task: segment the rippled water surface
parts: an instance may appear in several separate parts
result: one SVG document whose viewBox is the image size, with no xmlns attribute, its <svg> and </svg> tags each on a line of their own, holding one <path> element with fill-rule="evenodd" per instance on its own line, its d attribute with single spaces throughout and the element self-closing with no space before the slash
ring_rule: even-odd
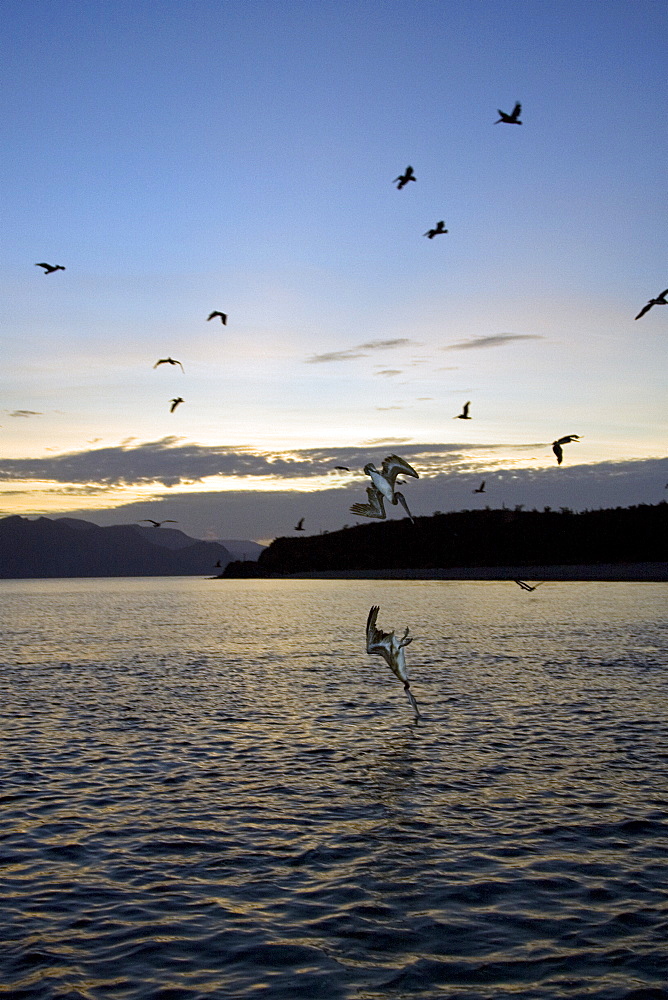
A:
<svg viewBox="0 0 668 1000">
<path fill-rule="evenodd" d="M 510 583 L 165 579 L 1 581 L 0 690 L 2 713 L 0 888 L 0 995 L 41 1000 L 229 998 L 391 1000 L 574 998 L 641 1000 L 668 997 L 668 714 L 666 710 L 668 590 L 665 584 L 549 583 L 529 595 Z M 385 629 L 410 627 L 415 640 L 407 650 L 413 690 L 425 717 L 416 725 L 400 684 L 381 659 L 364 653 L 365 616 L 373 603 L 381 604 L 379 624 Z"/>
</svg>

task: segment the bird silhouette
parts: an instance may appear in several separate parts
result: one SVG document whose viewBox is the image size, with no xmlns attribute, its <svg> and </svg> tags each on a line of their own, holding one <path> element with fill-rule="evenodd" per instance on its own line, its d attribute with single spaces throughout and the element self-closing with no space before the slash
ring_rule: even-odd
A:
<svg viewBox="0 0 668 1000">
<path fill-rule="evenodd" d="M 461 414 L 456 415 L 453 419 L 464 419 L 462 420 L 472 419 L 469 414 L 470 401 L 467 401 L 463 406 Z"/>
<path fill-rule="evenodd" d="M 373 492 L 367 487 L 368 504 L 354 504 L 349 508 L 352 513 L 370 517 L 385 518 L 383 498 L 387 500 L 394 505 L 401 504 L 412 522 L 413 518 L 403 494 L 395 489 L 397 477 L 401 474 L 419 478 L 419 474 L 403 459 L 396 455 L 390 455 L 383 460 L 381 470 L 376 469 L 372 463 L 367 463 L 364 468 L 364 473 L 370 476 L 373 486 Z"/>
<path fill-rule="evenodd" d="M 159 528 L 165 523 L 178 523 L 178 521 L 173 520 L 169 519 L 161 521 L 156 521 L 152 519 L 142 519 L 142 522 L 146 521 L 152 524 L 155 528 Z"/>
<path fill-rule="evenodd" d="M 227 325 L 227 314 L 219 311 L 213 311 L 207 318 L 208 322 L 209 321 L 216 317 L 220 317 L 222 325 Z"/>
<path fill-rule="evenodd" d="M 485 480 L 483 480 L 478 488 L 475 489 L 471 492 L 476 493 L 481 493 L 485 492 Z"/>
<path fill-rule="evenodd" d="M 668 301 L 666 297 L 668 294 L 668 287 L 655 298 L 650 299 L 635 318 L 637 320 L 647 313 L 654 305 L 668 305 Z"/>
<path fill-rule="evenodd" d="M 294 528 L 294 530 L 298 531 L 302 531 L 305 530 L 303 526 L 304 520 L 303 516 Z"/>
<path fill-rule="evenodd" d="M 552 444 L 552 449 L 557 459 L 557 463 L 560 465 L 563 459 L 563 454 L 562 445 L 580 440 L 580 435 L 574 434 L 570 435 L 567 435 L 556 440 Z"/>
<path fill-rule="evenodd" d="M 172 365 L 179 365 L 184 372 L 183 366 L 181 362 L 170 357 L 164 359 L 160 359 L 155 363 L 153 367 L 156 368 L 160 365 L 166 363 Z"/>
<path fill-rule="evenodd" d="M 184 402 L 184 400 L 182 397 L 178 397 L 171 400 L 171 404 L 172 404 L 169 411 L 173 413 L 178 405 Z"/>
<path fill-rule="evenodd" d="M 543 581 L 532 586 L 525 582 L 519 579 L 515 579 L 514 581 L 523 591 L 531 592 L 541 585 Z"/>
<path fill-rule="evenodd" d="M 37 266 L 44 268 L 44 275 L 49 274 L 59 270 L 63 270 L 67 269 L 61 265 L 51 265 L 45 262 L 34 264 Z"/>
<path fill-rule="evenodd" d="M 444 220 L 437 221 L 436 228 L 429 229 L 426 233 L 422 234 L 430 239 L 433 239 L 436 235 L 449 233 L 447 229 L 445 229 L 445 225 Z"/>
<path fill-rule="evenodd" d="M 501 117 L 494 123 L 522 124 L 522 122 L 518 119 L 521 112 L 521 105 L 518 101 L 514 107 L 513 111 L 509 114 L 505 113 L 500 109 L 496 109 Z"/>
<path fill-rule="evenodd" d="M 404 650 L 406 646 L 411 643 L 413 638 L 409 636 L 409 627 L 406 628 L 402 637 L 398 640 L 394 632 L 386 633 L 379 629 L 376 624 L 379 606 L 372 606 L 368 615 L 366 627 L 366 653 L 371 654 L 377 654 L 383 657 L 395 676 L 402 682 L 408 699 L 415 713 L 416 719 L 420 718 L 420 713 L 415 699 L 410 690 Z"/>
<path fill-rule="evenodd" d="M 412 166 L 408 165 L 404 173 L 399 175 L 392 183 L 397 183 L 397 189 L 401 190 L 408 182 L 416 180 Z"/>
<path fill-rule="evenodd" d="M 344 471 L 351 471 L 348 467 L 337 465 L 338 466 L 334 466 L 335 470 Z"/>
</svg>

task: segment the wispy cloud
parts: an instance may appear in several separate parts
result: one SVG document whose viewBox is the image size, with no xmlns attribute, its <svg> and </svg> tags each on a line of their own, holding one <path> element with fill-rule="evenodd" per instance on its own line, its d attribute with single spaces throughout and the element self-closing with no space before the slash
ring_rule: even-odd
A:
<svg viewBox="0 0 668 1000">
<path fill-rule="evenodd" d="M 396 338 L 385 340 L 379 340 L 363 343 L 344 350 L 324 353 L 314 355 L 307 359 L 307 363 L 324 363 L 351 360 L 366 356 L 370 352 L 382 349 L 389 349 L 411 345 L 415 345 L 417 343 L 408 338 Z"/>
<path fill-rule="evenodd" d="M 401 370 L 391 369 L 385 369 L 378 371 L 374 374 L 386 377 L 390 377 L 401 374 Z"/>
<path fill-rule="evenodd" d="M 35 411 L 24 409 L 18 409 L 9 413 L 9 417 L 15 417 L 30 418 L 28 417 L 43 415 L 40 411 Z"/>
<path fill-rule="evenodd" d="M 541 335 L 501 333 L 499 334 L 471 338 L 457 342 L 453 344 L 444 346 L 441 350 L 453 350 L 468 349 L 487 348 L 501 346 L 515 341 L 545 339 Z"/>
</svg>

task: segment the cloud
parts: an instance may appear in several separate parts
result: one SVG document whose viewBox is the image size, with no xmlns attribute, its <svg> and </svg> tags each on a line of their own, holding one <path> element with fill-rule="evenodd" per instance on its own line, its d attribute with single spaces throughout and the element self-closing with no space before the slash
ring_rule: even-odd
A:
<svg viewBox="0 0 668 1000">
<path fill-rule="evenodd" d="M 379 371 L 374 374 L 386 377 L 390 377 L 401 374 L 402 372 L 401 370 L 391 369 L 384 369 Z"/>
<path fill-rule="evenodd" d="M 395 338 L 393 339 L 372 341 L 357 345 L 345 350 L 324 353 L 314 355 L 307 359 L 307 363 L 325 363 L 339 361 L 352 360 L 366 356 L 368 352 L 383 349 L 388 349 L 416 344 L 417 343 L 407 338 Z"/>
<path fill-rule="evenodd" d="M 19 417 L 26 418 L 34 416 L 43 415 L 40 411 L 35 411 L 24 409 L 18 409 L 9 413 L 9 416 L 14 417 Z"/>
<path fill-rule="evenodd" d="M 515 341 L 526 340 L 545 339 L 540 335 L 501 333 L 501 334 L 470 338 L 441 348 L 443 350 L 451 350 L 485 348 L 500 346 Z"/>
</svg>

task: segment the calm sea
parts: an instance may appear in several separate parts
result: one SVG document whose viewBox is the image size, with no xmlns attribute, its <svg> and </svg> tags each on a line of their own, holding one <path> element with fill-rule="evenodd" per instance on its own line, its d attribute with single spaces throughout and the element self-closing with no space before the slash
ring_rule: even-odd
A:
<svg viewBox="0 0 668 1000">
<path fill-rule="evenodd" d="M 529 595 L 510 582 L 135 579 L 1 581 L 0 692 L 2 715 L 0 885 L 0 996 L 41 1000 L 243 1000 L 500 1000 L 645 1000 L 668 997 L 668 588 L 665 584 L 548 583 Z M 401 686 L 380 658 L 365 654 L 364 628 L 369 607 L 377 602 L 383 629 L 410 627 L 415 640 L 407 650 L 412 688 L 425 717 L 416 725 Z"/>
</svg>

